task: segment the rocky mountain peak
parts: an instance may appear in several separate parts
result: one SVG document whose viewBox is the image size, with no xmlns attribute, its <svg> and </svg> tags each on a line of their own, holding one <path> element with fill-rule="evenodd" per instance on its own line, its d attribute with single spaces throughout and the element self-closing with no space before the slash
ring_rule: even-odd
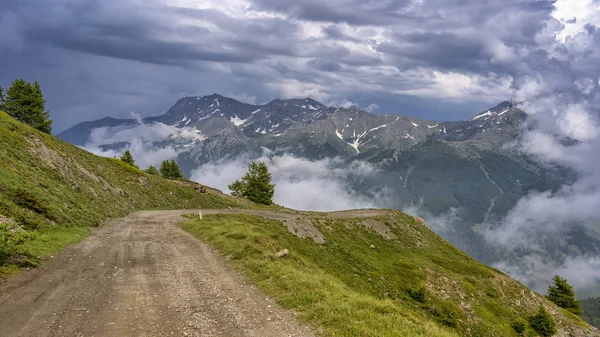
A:
<svg viewBox="0 0 600 337">
<path fill-rule="evenodd" d="M 356 106 L 346 107 L 329 107 L 311 98 L 275 99 L 263 105 L 247 104 L 215 93 L 201 97 L 187 97 L 180 99 L 163 116 L 144 118 L 144 123 L 161 123 L 197 133 L 201 142 L 196 141 L 186 146 L 197 147 L 205 143 L 217 148 L 221 144 L 242 144 L 246 147 L 259 149 L 265 147 L 273 149 L 282 148 L 297 148 L 309 157 L 321 158 L 323 150 L 332 155 L 351 156 L 370 149 L 407 149 L 431 139 L 439 139 L 452 142 L 467 141 L 481 141 L 487 144 L 501 144 L 515 137 L 526 115 L 508 100 L 465 121 L 445 122 L 427 121 L 399 115 L 380 115 L 367 112 Z M 73 140 L 82 146 L 93 128 L 119 126 L 122 121 L 123 126 L 136 126 L 135 120 L 114 120 L 103 119 L 93 122 L 83 123 L 59 135 L 68 141 Z M 218 158 L 231 153 L 214 147 L 213 151 Z M 230 137 L 226 142 L 223 137 Z M 211 154 L 207 159 L 214 159 Z M 214 137 L 221 139 L 215 142 Z"/>
</svg>

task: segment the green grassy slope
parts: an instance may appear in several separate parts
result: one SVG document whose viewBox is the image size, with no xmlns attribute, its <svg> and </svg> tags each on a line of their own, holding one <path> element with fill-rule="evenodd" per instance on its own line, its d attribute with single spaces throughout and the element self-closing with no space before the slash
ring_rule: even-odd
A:
<svg viewBox="0 0 600 337">
<path fill-rule="evenodd" d="M 220 208 L 231 206 L 251 208 L 250 204 L 209 189 L 207 193 L 201 193 L 195 189 L 200 185 L 189 182 L 177 182 L 146 174 L 118 160 L 96 156 L 14 120 L 0 110 L 0 219 L 8 217 L 26 228 L 37 232 L 35 239 L 26 244 L 28 258 L 10 259 L 0 256 L 0 276 L 17 270 L 17 265 L 27 265 L 36 264 L 38 259 L 52 254 L 61 248 L 84 237 L 92 227 L 98 226 L 107 219 L 123 216 L 133 211 L 145 209 Z"/>
<path fill-rule="evenodd" d="M 201 220 L 193 219 L 182 224 L 183 228 L 216 247 L 239 269 L 269 295 L 277 299 L 284 307 L 296 309 L 304 320 L 312 324 L 324 336 L 536 336 L 526 322 L 543 304 L 552 315 L 562 336 L 595 336 L 599 334 L 577 317 L 563 310 L 504 274 L 479 263 L 446 242 L 412 217 L 395 210 L 389 215 L 367 219 L 334 219 L 316 215 L 309 221 L 325 236 L 326 242 L 322 246 L 309 239 L 302 239 L 289 232 L 281 222 L 254 216 L 232 215 L 210 215 Z M 390 240 L 363 226 L 365 220 L 373 226 L 386 225 L 392 232 Z M 517 322 L 525 323 L 526 330 L 520 335 L 511 326 Z M 275 252 L 288 248 L 291 255 L 280 259 L 274 257 Z"/>
</svg>

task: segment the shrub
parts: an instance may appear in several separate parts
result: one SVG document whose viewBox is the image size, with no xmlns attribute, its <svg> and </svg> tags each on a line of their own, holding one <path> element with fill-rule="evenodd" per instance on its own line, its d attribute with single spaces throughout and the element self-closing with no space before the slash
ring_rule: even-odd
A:
<svg viewBox="0 0 600 337">
<path fill-rule="evenodd" d="M 520 321 L 513 321 L 511 324 L 511 326 L 517 334 L 521 335 L 522 334 L 525 332 L 526 325 L 524 321 L 518 320 Z"/>
<path fill-rule="evenodd" d="M 530 317 L 529 322 L 532 329 L 537 332 L 540 336 L 544 337 L 548 337 L 553 336 L 557 332 L 555 323 L 551 315 L 547 312 L 543 306 L 540 306 L 538 312 L 534 315 Z"/>
<path fill-rule="evenodd" d="M 159 172 L 155 166 L 149 166 L 145 171 L 146 173 L 154 175 L 158 175 L 159 173 Z"/>
<path fill-rule="evenodd" d="M 428 309 L 433 316 L 441 323 L 450 327 L 455 328 L 459 328 L 461 318 L 464 318 L 464 314 L 462 310 L 455 303 L 445 300 L 441 300 L 434 305 L 429 306 Z"/>
<path fill-rule="evenodd" d="M 28 209 L 46 217 L 50 219 L 54 219 L 54 216 L 50 212 L 46 205 L 41 202 L 37 197 L 26 190 L 21 188 L 16 188 L 9 193 L 9 197 L 13 202 L 15 204 L 21 207 Z"/>
<path fill-rule="evenodd" d="M 0 223 L 0 255 L 9 256 L 17 254 L 23 254 L 24 252 L 23 244 L 34 237 L 35 233 L 27 231 L 20 226 L 15 224 L 7 223 Z"/>
<path fill-rule="evenodd" d="M 410 297 L 418 302 L 423 303 L 425 302 L 426 292 L 426 291 L 425 287 L 420 287 L 420 288 L 416 290 L 410 289 L 408 291 Z"/>
</svg>

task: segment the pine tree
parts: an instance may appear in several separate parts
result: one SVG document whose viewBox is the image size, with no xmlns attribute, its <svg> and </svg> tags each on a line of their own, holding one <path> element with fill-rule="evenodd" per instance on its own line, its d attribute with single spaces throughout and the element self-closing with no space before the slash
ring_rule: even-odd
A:
<svg viewBox="0 0 600 337">
<path fill-rule="evenodd" d="M 181 172 L 180 168 L 177 163 L 173 160 L 172 159 L 170 164 L 171 170 L 171 179 L 175 179 L 177 180 L 184 179 L 184 177 L 182 173 Z"/>
<path fill-rule="evenodd" d="M 49 113 L 45 108 L 45 101 L 40 86 L 37 82 L 31 83 L 21 79 L 16 79 L 11 85 L 3 96 L 2 103 L 2 107 L 7 113 L 20 122 L 26 123 L 39 130 L 46 133 L 50 133 L 52 122 L 49 117 Z"/>
<path fill-rule="evenodd" d="M 162 177 L 165 178 L 169 179 L 170 173 L 170 161 L 166 160 L 164 160 L 161 164 L 161 166 L 159 170 Z"/>
<path fill-rule="evenodd" d="M 547 298 L 553 302 L 560 307 L 565 309 L 571 312 L 576 315 L 581 315 L 583 311 L 582 310 L 581 305 L 579 301 L 575 299 L 575 294 L 572 287 L 568 284 L 567 280 L 557 275 L 553 276 L 553 285 L 549 286 Z"/>
<path fill-rule="evenodd" d="M 534 316 L 530 317 L 529 322 L 532 329 L 537 332 L 540 336 L 545 337 L 550 337 L 557 333 L 556 326 L 554 321 L 551 315 L 547 312 L 543 306 L 540 306 L 538 312 Z"/>
<path fill-rule="evenodd" d="M 254 202 L 269 205 L 273 203 L 274 189 L 275 185 L 271 184 L 272 175 L 269 173 L 268 168 L 265 162 L 258 162 L 252 161 L 249 165 L 247 173 L 239 180 L 235 181 L 227 187 L 232 191 L 232 195 L 245 197 Z"/>
<path fill-rule="evenodd" d="M 135 165 L 135 161 L 129 149 L 125 151 L 125 152 L 120 158 L 120 160 L 136 168 L 139 168 Z"/>
<path fill-rule="evenodd" d="M 146 173 L 154 175 L 158 175 L 159 173 L 158 169 L 154 166 L 153 167 L 152 165 L 148 167 L 145 171 Z"/>
<path fill-rule="evenodd" d="M 161 163 L 160 171 L 161 175 L 161 176 L 167 179 L 171 179 L 175 180 L 184 179 L 184 177 L 181 172 L 179 167 L 175 161 L 174 160 L 168 161 L 170 160 L 166 160 Z"/>
</svg>

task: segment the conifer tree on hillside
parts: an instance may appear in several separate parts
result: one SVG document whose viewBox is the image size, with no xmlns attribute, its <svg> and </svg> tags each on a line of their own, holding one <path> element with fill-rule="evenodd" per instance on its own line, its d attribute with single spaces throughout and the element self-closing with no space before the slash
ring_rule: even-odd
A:
<svg viewBox="0 0 600 337">
<path fill-rule="evenodd" d="M 22 79 L 16 79 L 0 98 L 2 107 L 7 113 L 20 122 L 26 123 L 39 130 L 46 133 L 51 133 L 51 128 L 52 122 L 49 117 L 49 113 L 45 108 L 45 101 L 39 83 L 37 82 L 30 83 Z"/>
<path fill-rule="evenodd" d="M 530 317 L 529 321 L 531 328 L 541 336 L 544 337 L 551 337 L 557 333 L 556 325 L 552 317 L 545 309 L 541 304 L 536 314 Z"/>
<path fill-rule="evenodd" d="M 180 169 L 177 163 L 173 160 L 166 160 L 161 163 L 160 172 L 161 176 L 167 179 L 171 179 L 175 180 L 184 179 L 184 177 L 180 170 Z"/>
<path fill-rule="evenodd" d="M 247 173 L 242 178 L 231 183 L 228 187 L 232 192 L 232 195 L 237 196 L 245 197 L 254 202 L 269 205 L 273 203 L 274 189 L 275 185 L 271 184 L 272 177 L 265 162 L 258 162 L 252 161 L 249 165 Z"/>
<path fill-rule="evenodd" d="M 158 169 L 154 166 L 153 167 L 152 165 L 148 167 L 145 171 L 146 173 L 154 175 L 158 175 L 159 173 Z"/>
<path fill-rule="evenodd" d="M 129 149 L 125 151 L 125 152 L 120 158 L 120 160 L 134 167 L 139 168 L 135 165 L 135 161 Z"/>
<path fill-rule="evenodd" d="M 568 284 L 567 280 L 557 275 L 553 276 L 553 284 L 549 286 L 547 298 L 553 302 L 557 305 L 571 312 L 576 315 L 581 315 L 583 311 L 582 310 L 580 302 L 575 298 L 575 294 L 572 287 Z"/>
</svg>

